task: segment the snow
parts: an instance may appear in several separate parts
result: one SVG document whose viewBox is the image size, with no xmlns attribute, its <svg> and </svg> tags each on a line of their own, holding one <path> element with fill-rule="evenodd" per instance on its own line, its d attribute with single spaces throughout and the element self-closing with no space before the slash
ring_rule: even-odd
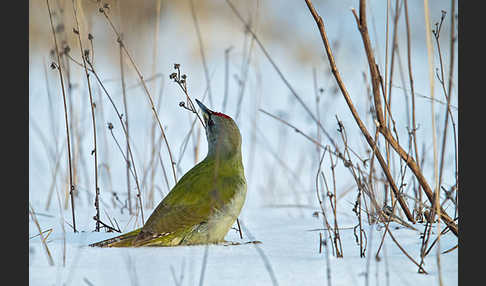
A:
<svg viewBox="0 0 486 286">
<path fill-rule="evenodd" d="M 261 253 L 266 257 L 278 285 L 423 285 L 433 285 L 438 283 L 438 276 L 436 248 L 426 257 L 424 267 L 428 274 L 417 273 L 417 268 L 400 250 L 388 236 L 381 251 L 380 262 L 375 260 L 377 245 L 383 234 L 384 229 L 364 227 L 370 243 L 365 258 L 359 258 L 359 246 L 355 241 L 353 230 L 346 227 L 356 225 L 357 220 L 351 217 L 339 221 L 343 246 L 343 258 L 329 257 L 331 284 L 327 284 L 325 246 L 319 254 L 319 231 L 310 231 L 322 227 L 322 220 L 313 216 L 311 211 L 304 212 L 304 216 L 298 215 L 293 210 L 272 208 L 253 208 L 244 210 L 242 217 L 244 239 L 240 240 L 238 232 L 231 229 L 225 240 L 236 242 L 247 242 L 256 239 L 262 244 L 222 245 L 198 246 L 127 248 L 90 248 L 88 244 L 114 236 L 113 233 L 86 231 L 74 233 L 68 228 L 65 233 L 66 245 L 66 265 L 62 266 L 63 244 L 63 235 L 57 219 L 38 215 L 39 222 L 43 227 L 54 228 L 47 240 L 55 265 L 50 267 L 38 236 L 29 240 L 29 285 L 220 285 L 272 285 L 271 276 Z M 418 232 L 391 223 L 393 234 L 411 256 L 419 262 L 420 239 Z M 441 269 L 444 285 L 457 285 L 458 277 L 457 250 L 440 256 Z M 457 245 L 457 238 L 449 233 L 441 236 L 440 245 L 442 251 Z M 203 284 L 200 283 L 205 251 L 207 252 Z M 30 228 L 30 237 L 38 233 L 32 222 Z M 366 272 L 369 280 L 366 284 Z M 182 277 L 182 283 L 178 280 Z"/>
</svg>

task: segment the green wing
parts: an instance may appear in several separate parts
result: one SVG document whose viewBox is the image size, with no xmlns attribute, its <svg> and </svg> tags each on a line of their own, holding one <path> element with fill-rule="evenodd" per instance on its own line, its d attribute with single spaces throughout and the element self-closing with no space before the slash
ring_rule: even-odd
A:
<svg viewBox="0 0 486 286">
<path fill-rule="evenodd" d="M 217 176 L 215 176 L 215 170 L 214 161 L 207 160 L 203 160 L 184 175 L 175 186 L 157 207 L 148 219 L 136 240 L 140 243 L 160 236 L 173 234 L 178 232 L 185 233 L 188 229 L 200 224 L 206 222 L 213 212 L 224 209 L 223 207 L 234 195 L 236 191 L 235 184 L 235 180 L 241 180 L 239 176 L 226 173 L 224 168 L 219 168 Z"/>
</svg>

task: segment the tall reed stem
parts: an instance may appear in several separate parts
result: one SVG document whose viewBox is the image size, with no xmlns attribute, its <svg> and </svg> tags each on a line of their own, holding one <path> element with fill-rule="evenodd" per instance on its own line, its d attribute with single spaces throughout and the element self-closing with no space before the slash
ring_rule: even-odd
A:
<svg viewBox="0 0 486 286">
<path fill-rule="evenodd" d="M 98 160 L 97 143 L 96 130 L 95 109 L 94 111 L 95 106 L 93 102 L 92 92 L 90 80 L 89 75 L 86 64 L 86 58 L 89 54 L 85 53 L 83 49 L 80 33 L 79 25 L 76 8 L 77 4 L 75 0 L 73 0 L 72 3 L 73 7 L 73 11 L 76 24 L 76 28 L 80 51 L 83 62 L 84 71 L 86 76 L 90 102 L 93 132 L 93 140 L 94 148 L 92 154 L 94 153 L 94 164 L 95 186 L 95 204 L 96 214 L 95 218 L 96 222 L 96 231 L 99 232 L 100 230 L 100 221 L 99 198 L 99 191 L 100 191 L 98 183 Z"/>
<path fill-rule="evenodd" d="M 51 9 L 49 4 L 49 0 L 46 0 L 50 21 L 53 36 L 55 45 L 55 49 L 57 60 L 57 64 L 56 68 L 58 69 L 60 80 L 62 92 L 63 99 L 66 131 L 66 135 L 68 152 L 68 164 L 69 174 L 70 192 L 69 192 L 71 200 L 72 219 L 73 227 L 74 232 L 77 232 L 76 228 L 75 217 L 75 208 L 74 201 L 73 192 L 75 188 L 73 184 L 73 178 L 71 152 L 70 137 L 68 116 L 67 111 L 67 107 L 65 90 L 62 69 L 58 47 L 58 45 L 52 18 L 52 14 Z"/>
</svg>

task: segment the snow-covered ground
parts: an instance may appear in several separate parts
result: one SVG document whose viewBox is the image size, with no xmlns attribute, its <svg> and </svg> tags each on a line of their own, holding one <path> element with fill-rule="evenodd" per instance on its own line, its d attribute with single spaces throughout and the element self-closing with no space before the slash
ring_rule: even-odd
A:
<svg viewBox="0 0 486 286">
<path fill-rule="evenodd" d="M 47 243 L 55 265 L 50 267 L 39 237 L 29 239 L 29 285 L 272 285 L 272 278 L 280 285 L 415 285 L 438 285 L 437 252 L 435 246 L 425 260 L 424 268 L 429 274 L 418 274 L 417 268 L 401 251 L 387 235 L 379 260 L 375 259 L 376 249 L 385 229 L 364 227 L 369 241 L 365 259 L 360 257 L 353 230 L 348 228 L 356 225 L 356 218 L 343 218 L 340 222 L 344 258 L 329 257 L 329 263 L 326 262 L 325 246 L 319 254 L 319 231 L 312 231 L 322 227 L 322 220 L 313 216 L 310 209 L 299 214 L 295 211 L 283 208 L 249 208 L 244 210 L 241 218 L 244 237 L 242 241 L 235 230 L 229 230 L 226 240 L 236 242 L 261 241 L 261 244 L 191 246 L 164 248 L 151 247 L 141 248 L 94 248 L 87 245 L 115 235 L 111 233 L 84 231 L 75 234 L 68 228 L 65 234 L 65 266 L 63 266 L 63 235 L 58 219 L 38 215 L 39 222 L 44 229 L 53 228 Z M 419 261 L 420 233 L 393 223 L 393 234 L 404 248 L 415 260 Z M 458 285 L 458 250 L 440 256 L 441 273 L 444 285 Z M 457 238 L 449 233 L 441 237 L 440 247 L 443 252 L 457 244 Z M 30 237 L 38 233 L 34 224 L 30 223 Z M 94 223 L 80 220 L 79 224 L 82 229 L 84 223 Z M 330 283 L 326 280 L 329 266 Z M 421 230 L 424 226 L 417 225 Z"/>
</svg>

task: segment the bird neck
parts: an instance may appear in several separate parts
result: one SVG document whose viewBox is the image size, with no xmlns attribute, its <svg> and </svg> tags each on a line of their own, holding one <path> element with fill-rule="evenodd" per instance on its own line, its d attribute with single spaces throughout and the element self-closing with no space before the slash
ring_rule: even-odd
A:
<svg viewBox="0 0 486 286">
<path fill-rule="evenodd" d="M 215 167 L 219 169 L 223 172 L 233 170 L 243 170 L 241 147 L 237 147 L 239 148 L 234 149 L 230 152 L 222 148 L 220 149 L 216 148 L 212 149 L 210 148 L 207 155 L 205 159 L 208 162 L 213 162 Z"/>
<path fill-rule="evenodd" d="M 235 139 L 229 136 L 224 136 L 217 134 L 214 133 L 207 135 L 208 145 L 208 152 L 207 157 L 212 157 L 219 160 L 234 160 L 241 156 L 241 141 Z"/>
</svg>

